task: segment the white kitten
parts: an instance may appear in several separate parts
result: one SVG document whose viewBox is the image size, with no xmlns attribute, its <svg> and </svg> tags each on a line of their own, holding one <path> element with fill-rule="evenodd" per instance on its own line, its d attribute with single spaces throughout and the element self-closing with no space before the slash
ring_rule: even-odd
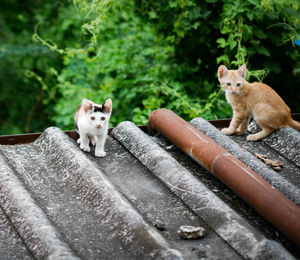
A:
<svg viewBox="0 0 300 260">
<path fill-rule="evenodd" d="M 89 141 L 91 141 L 92 145 L 96 145 L 95 148 L 95 156 L 99 157 L 103 157 L 107 154 L 104 150 L 104 145 L 106 140 L 108 129 L 109 121 L 112 109 L 112 99 L 107 99 L 103 105 L 99 105 L 89 100 L 84 98 L 81 103 L 78 107 L 74 117 L 76 129 L 80 137 L 77 141 L 80 145 L 80 148 L 85 151 L 90 152 Z"/>
</svg>

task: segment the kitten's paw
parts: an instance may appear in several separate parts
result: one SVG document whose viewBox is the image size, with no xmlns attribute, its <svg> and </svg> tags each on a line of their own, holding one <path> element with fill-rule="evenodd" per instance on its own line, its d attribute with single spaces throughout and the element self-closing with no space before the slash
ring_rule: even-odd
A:
<svg viewBox="0 0 300 260">
<path fill-rule="evenodd" d="M 79 139 L 81 138 L 77 139 L 77 143 L 80 144 L 81 143 L 81 139 Z"/>
<path fill-rule="evenodd" d="M 106 156 L 106 152 L 102 151 L 98 152 L 100 151 L 95 151 L 95 156 L 98 157 L 105 157 Z"/>
<path fill-rule="evenodd" d="M 245 134 L 245 131 L 238 130 L 234 133 L 237 135 L 241 135 Z"/>
<path fill-rule="evenodd" d="M 223 127 L 222 132 L 227 135 L 230 135 L 234 134 L 234 131 L 233 131 L 228 128 L 224 128 Z"/>
<path fill-rule="evenodd" d="M 90 152 L 90 147 L 87 145 L 80 144 L 80 148 L 84 151 L 86 152 Z"/>
<path fill-rule="evenodd" d="M 256 141 L 262 139 L 260 137 L 255 134 L 251 134 L 247 136 L 247 141 Z"/>
</svg>

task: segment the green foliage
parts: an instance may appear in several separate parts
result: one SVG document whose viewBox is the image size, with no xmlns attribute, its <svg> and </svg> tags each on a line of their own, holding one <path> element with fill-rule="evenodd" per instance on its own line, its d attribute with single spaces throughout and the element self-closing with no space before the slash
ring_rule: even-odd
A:
<svg viewBox="0 0 300 260">
<path fill-rule="evenodd" d="M 51 73 L 51 68 L 54 67 L 59 71 L 62 65 L 58 53 L 49 51 L 49 48 L 43 46 L 32 41 L 32 36 L 36 26 L 42 38 L 50 39 L 54 42 L 59 42 L 64 49 L 68 44 L 73 44 L 80 34 L 74 28 L 80 28 L 82 22 L 76 16 L 75 10 L 71 1 L 66 1 L 66 6 L 54 1 L 33 1 L 3 0 L 0 5 L 0 23 L 1 27 L 0 40 L 0 55 L 1 59 L 0 68 L 0 102 L 1 106 L 0 113 L 0 134 L 7 134 L 39 131 L 54 123 L 49 119 L 50 115 L 54 113 L 53 106 L 49 98 L 49 92 L 56 83 Z M 66 22 L 66 17 L 69 17 Z"/>
<path fill-rule="evenodd" d="M 210 103 L 206 104 L 205 100 L 200 101 L 186 92 L 184 83 L 176 80 L 177 75 L 182 73 L 177 67 L 175 59 L 174 48 L 168 44 L 162 36 L 156 33 L 154 26 L 150 23 L 146 23 L 134 13 L 134 6 L 132 1 L 101 1 L 101 8 L 92 8 L 98 4 L 96 0 L 90 7 L 84 0 L 76 3 L 77 9 L 86 22 L 82 27 L 85 36 L 88 40 L 86 44 L 80 48 L 70 49 L 64 53 L 64 68 L 57 75 L 57 90 L 60 95 L 55 107 L 55 113 L 52 119 L 60 127 L 67 129 L 73 127 L 73 113 L 83 97 L 89 98 L 96 102 L 101 103 L 108 98 L 113 98 L 113 114 L 110 121 L 112 126 L 123 120 L 132 120 L 138 124 L 146 124 L 150 113 L 161 107 L 168 107 L 187 119 L 202 115 L 211 118 L 228 115 L 230 110 L 224 110 L 225 102 L 217 99 L 215 95 L 209 97 Z M 211 104 L 215 103 L 216 107 Z"/>
<path fill-rule="evenodd" d="M 213 0 L 199 1 L 193 0 L 161 1 L 135 0 L 139 11 L 146 20 L 150 20 L 156 27 L 174 46 L 176 57 L 182 67 L 183 76 L 181 80 L 190 81 L 187 87 L 190 93 L 205 96 L 216 88 L 206 86 L 204 82 L 216 82 L 215 73 L 218 65 L 223 64 L 231 68 L 235 68 L 247 62 L 249 80 L 264 80 L 281 94 L 293 111 L 299 111 L 299 92 L 296 87 L 300 80 L 295 73 L 300 66 L 299 47 L 294 46 L 293 42 L 300 33 L 300 2 L 296 0 L 267 0 L 225 0 L 219 1 Z M 204 83 L 203 88 L 197 89 L 198 82 Z"/>
<path fill-rule="evenodd" d="M 291 44 L 300 32 L 300 6 L 298 0 L 224 0 L 220 1 L 212 0 L 199 1 L 193 0 L 167 0 L 163 1 L 147 0 L 77 0 L 60 2 L 44 1 L 6 1 L 0 12 L 0 23 L 2 27 L 0 54 L 2 61 L 0 65 L 1 90 L 0 133 L 39 131 L 52 124 L 65 129 L 73 129 L 73 116 L 78 105 L 84 97 L 99 103 L 110 97 L 113 101 L 112 127 L 122 120 L 132 120 L 138 124 L 146 124 L 149 115 L 153 110 L 163 107 L 171 109 L 187 120 L 200 116 L 209 119 L 223 118 L 231 116 L 231 109 L 225 100 L 223 92 L 218 85 L 216 74 L 217 68 L 221 63 L 233 69 L 247 62 L 249 80 L 263 80 L 278 91 L 293 111 L 300 111 L 298 86 L 300 79 L 298 71 L 300 67 L 300 48 Z"/>
</svg>

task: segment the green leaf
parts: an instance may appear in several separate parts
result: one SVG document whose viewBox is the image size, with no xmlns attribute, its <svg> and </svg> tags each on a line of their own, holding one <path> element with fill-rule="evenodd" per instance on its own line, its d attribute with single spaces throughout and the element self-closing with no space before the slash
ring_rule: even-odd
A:
<svg viewBox="0 0 300 260">
<path fill-rule="evenodd" d="M 217 46 L 220 48 L 225 48 L 227 45 L 227 43 L 225 39 L 223 38 L 219 38 L 219 40 L 218 38 L 216 42 L 220 45 Z"/>
<path fill-rule="evenodd" d="M 157 13 L 153 10 L 149 12 L 149 16 L 151 19 L 155 19 L 159 17 L 158 16 Z"/>
<path fill-rule="evenodd" d="M 258 46 L 256 50 L 257 52 L 258 53 L 264 55 L 268 57 L 272 56 L 271 55 L 267 48 L 263 46 L 259 46 L 259 48 Z"/>
<path fill-rule="evenodd" d="M 253 12 L 247 12 L 246 17 L 247 15 L 247 17 L 251 22 L 253 20 L 254 16 Z"/>
</svg>

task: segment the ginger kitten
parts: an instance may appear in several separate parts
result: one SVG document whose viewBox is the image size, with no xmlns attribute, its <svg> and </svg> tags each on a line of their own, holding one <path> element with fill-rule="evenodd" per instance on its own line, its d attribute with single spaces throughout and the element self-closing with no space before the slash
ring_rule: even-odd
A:
<svg viewBox="0 0 300 260">
<path fill-rule="evenodd" d="M 110 99 L 106 100 L 103 105 L 99 105 L 87 99 L 83 99 L 81 104 L 78 107 L 74 117 L 76 129 L 80 136 L 77 141 L 80 145 L 80 148 L 88 153 L 90 151 L 89 142 L 91 141 L 92 145 L 95 145 L 95 156 L 100 157 L 104 157 L 106 154 L 104 147 L 107 135 L 109 122 L 110 117 L 112 109 L 112 100 Z"/>
<path fill-rule="evenodd" d="M 247 140 L 252 141 L 256 141 L 266 137 L 275 130 L 282 127 L 292 127 L 300 131 L 300 123 L 292 119 L 290 113 L 290 109 L 276 92 L 272 88 L 265 84 L 258 82 L 249 83 L 245 80 L 246 72 L 246 65 L 244 64 L 237 70 L 229 70 L 222 64 L 218 69 L 218 78 L 221 85 L 225 90 L 227 102 L 232 106 L 233 112 L 233 117 L 228 128 L 225 128 L 221 131 L 227 135 L 238 134 L 243 134 L 247 127 L 250 118 L 254 118 L 263 130 L 255 134 L 251 134 L 247 136 Z"/>
</svg>

